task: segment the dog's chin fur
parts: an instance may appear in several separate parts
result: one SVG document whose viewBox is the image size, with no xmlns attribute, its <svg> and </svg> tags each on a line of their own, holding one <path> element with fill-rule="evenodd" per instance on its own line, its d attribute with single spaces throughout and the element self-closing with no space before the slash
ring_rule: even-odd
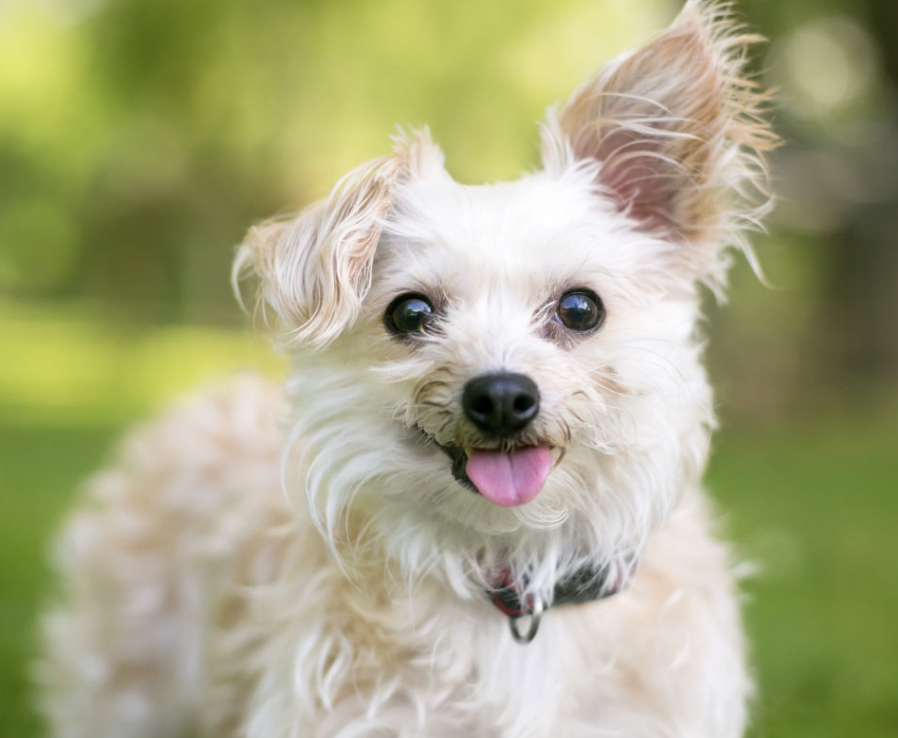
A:
<svg viewBox="0 0 898 738">
<path fill-rule="evenodd" d="M 47 654 L 40 667 L 45 709 L 55 737 L 175 738 L 193 730 L 216 738 L 312 736 L 642 736 L 735 738 L 743 732 L 749 688 L 728 551 L 711 536 L 701 483 L 714 417 L 698 331 L 701 285 L 722 291 L 728 245 L 745 249 L 744 233 L 765 211 L 763 152 L 774 140 L 760 114 L 765 98 L 742 72 L 747 42 L 725 10 L 691 0 L 670 29 L 643 48 L 608 65 L 543 125 L 543 169 L 512 183 L 468 187 L 452 180 L 426 130 L 397 139 L 394 155 L 351 172 L 329 197 L 294 218 L 254 228 L 239 253 L 234 273 L 254 272 L 260 283 L 260 304 L 291 363 L 285 398 L 261 380 L 246 377 L 198 395 L 130 439 L 117 463 L 93 482 L 89 505 L 74 516 L 59 547 L 65 597 L 46 617 Z M 467 452 L 549 448 L 553 463 L 539 494 L 525 504 L 495 505 L 466 475 Z M 539 391 L 536 417 L 512 433 L 483 430 L 463 404 L 470 380 L 498 373 L 524 375 Z M 506 618 L 485 594 L 510 576 L 523 597 L 549 605 L 532 644 L 514 644 Z M 606 571 L 623 591 L 607 600 L 550 608 L 556 586 L 583 571 Z M 561 296 L 580 289 L 600 297 L 605 320 L 582 331 L 566 327 L 556 312 Z M 390 307 L 404 293 L 428 300 L 433 312 L 421 330 L 403 332 L 390 322 Z"/>
</svg>

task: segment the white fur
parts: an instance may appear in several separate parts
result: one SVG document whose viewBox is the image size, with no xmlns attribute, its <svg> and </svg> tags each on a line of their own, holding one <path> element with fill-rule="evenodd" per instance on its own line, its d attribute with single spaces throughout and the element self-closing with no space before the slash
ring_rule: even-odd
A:
<svg viewBox="0 0 898 738">
<path fill-rule="evenodd" d="M 742 75 L 745 38 L 721 8 L 693 1 L 658 40 L 607 67 L 544 126 L 544 168 L 515 182 L 475 187 L 453 182 L 426 131 L 397 141 L 396 154 L 350 173 L 329 198 L 289 220 L 254 228 L 237 258 L 236 274 L 252 270 L 260 279 L 261 303 L 292 363 L 286 391 L 289 420 L 280 424 L 281 395 L 260 380 L 244 378 L 203 393 L 130 438 L 115 465 L 96 479 L 61 540 L 63 596 L 46 618 L 47 655 L 40 667 L 46 713 L 57 738 L 175 738 L 194 733 L 222 738 L 401 736 L 519 738 L 609 736 L 734 738 L 742 734 L 750 689 L 728 550 L 713 538 L 700 483 L 714 420 L 711 394 L 701 360 L 699 284 L 721 285 L 726 245 L 744 245 L 742 228 L 765 208 L 745 195 L 763 185 L 760 152 L 773 141 L 757 110 L 763 98 Z M 498 370 L 526 374 L 540 389 L 541 411 L 517 442 L 552 446 L 555 462 L 541 493 L 528 504 L 505 509 L 459 485 L 436 443 L 478 447 L 486 442 L 461 409 L 462 389 L 470 378 Z M 550 602 L 555 582 L 583 566 L 608 566 L 628 580 L 624 591 L 604 601 L 548 609 L 533 643 L 518 646 L 484 592 L 497 569 L 508 567 L 542 600 Z M 435 305 L 439 330 L 406 340 L 389 333 L 382 317 L 395 296 L 409 292 L 427 295 Z M 559 296 L 576 287 L 599 294 L 608 317 L 593 335 L 572 334 L 552 318 Z"/>
</svg>

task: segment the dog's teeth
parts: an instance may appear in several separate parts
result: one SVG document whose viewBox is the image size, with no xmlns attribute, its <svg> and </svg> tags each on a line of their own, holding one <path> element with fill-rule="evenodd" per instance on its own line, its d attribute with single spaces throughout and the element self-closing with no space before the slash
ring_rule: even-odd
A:
<svg viewBox="0 0 898 738">
<path fill-rule="evenodd" d="M 474 450 L 469 447 L 464 447 L 464 451 L 466 455 L 469 459 L 472 454 Z"/>
</svg>

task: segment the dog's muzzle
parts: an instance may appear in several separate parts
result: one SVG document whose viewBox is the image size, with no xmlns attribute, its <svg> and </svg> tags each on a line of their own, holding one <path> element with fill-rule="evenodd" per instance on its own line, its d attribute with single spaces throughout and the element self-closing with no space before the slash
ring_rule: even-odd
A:
<svg viewBox="0 0 898 738">
<path fill-rule="evenodd" d="M 481 375 L 467 382 L 462 393 L 462 409 L 466 417 L 485 440 L 484 446 L 461 446 L 437 444 L 452 461 L 451 469 L 454 477 L 460 484 L 480 494 L 494 504 L 505 507 L 517 506 L 530 501 L 540 492 L 553 465 L 552 451 L 547 444 L 515 441 L 539 414 L 540 396 L 536 383 L 522 374 L 500 372 Z"/>
</svg>

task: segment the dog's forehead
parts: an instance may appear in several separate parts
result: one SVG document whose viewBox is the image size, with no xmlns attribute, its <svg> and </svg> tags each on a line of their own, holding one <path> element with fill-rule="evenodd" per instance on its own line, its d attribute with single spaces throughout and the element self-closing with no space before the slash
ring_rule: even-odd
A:
<svg viewBox="0 0 898 738">
<path fill-rule="evenodd" d="M 599 195 L 591 180 L 577 173 L 562 178 L 540 172 L 512 182 L 484 185 L 462 185 L 449 179 L 414 181 L 399 188 L 386 228 L 383 248 L 378 256 L 378 272 L 386 279 L 412 279 L 424 284 L 437 283 L 450 289 L 471 290 L 480 285 L 526 288 L 551 283 L 568 283 L 594 270 L 613 271 L 627 237 L 633 237 L 625 219 L 615 212 L 611 203 Z"/>
</svg>

